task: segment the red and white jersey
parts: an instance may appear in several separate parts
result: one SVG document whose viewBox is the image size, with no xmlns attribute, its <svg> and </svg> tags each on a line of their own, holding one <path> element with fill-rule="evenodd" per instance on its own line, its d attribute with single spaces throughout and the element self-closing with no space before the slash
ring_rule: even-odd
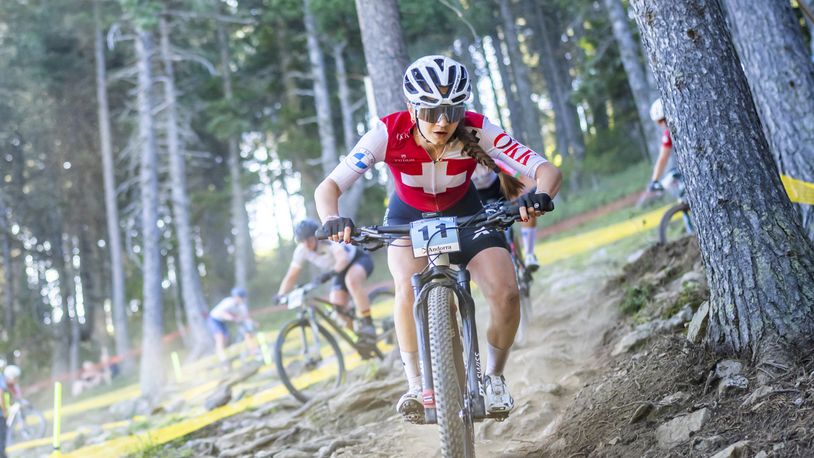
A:
<svg viewBox="0 0 814 458">
<path fill-rule="evenodd" d="M 672 146 L 671 133 L 670 135 L 669 129 L 665 129 L 662 136 L 662 146 L 666 148 L 671 148 Z"/>
<path fill-rule="evenodd" d="M 329 176 L 343 192 L 377 162 L 384 162 L 389 166 L 395 181 L 395 189 L 399 198 L 410 206 L 422 211 L 441 211 L 450 208 L 467 193 L 477 161 L 462 154 L 462 142 L 455 140 L 450 142 L 441 157 L 434 162 L 428 152 L 415 143 L 411 132 L 415 124 L 406 110 L 386 116 L 380 120 L 374 128 L 362 137 L 352 151 L 334 170 Z M 467 127 L 473 130 L 479 144 L 493 159 L 501 161 L 507 167 L 531 178 L 535 178 L 537 168 L 546 161 L 542 156 L 515 140 L 481 114 L 467 111 L 464 121 Z"/>
</svg>

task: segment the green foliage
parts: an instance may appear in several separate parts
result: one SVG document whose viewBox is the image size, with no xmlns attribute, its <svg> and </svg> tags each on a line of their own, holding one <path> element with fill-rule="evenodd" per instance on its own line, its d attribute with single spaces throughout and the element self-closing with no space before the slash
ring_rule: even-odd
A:
<svg viewBox="0 0 814 458">
<path fill-rule="evenodd" d="M 582 166 L 584 172 L 603 176 L 622 172 L 643 159 L 641 142 L 632 133 L 629 123 L 626 129 L 620 127 L 596 131 L 597 133 L 586 138 L 586 156 Z"/>
</svg>

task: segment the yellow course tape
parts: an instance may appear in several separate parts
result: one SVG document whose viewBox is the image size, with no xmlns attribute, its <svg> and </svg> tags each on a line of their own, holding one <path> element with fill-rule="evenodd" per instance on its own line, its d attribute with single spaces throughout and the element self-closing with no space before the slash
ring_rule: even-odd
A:
<svg viewBox="0 0 814 458">
<path fill-rule="evenodd" d="M 272 401 L 288 395 L 286 388 L 281 384 L 252 396 L 247 397 L 236 402 L 213 410 L 195 418 L 188 419 L 172 425 L 138 434 L 117 438 L 107 442 L 82 448 L 67 454 L 62 454 L 63 458 L 88 458 L 118 456 L 124 456 L 135 452 L 140 448 L 147 446 L 163 444 L 205 427 L 217 421 L 252 408 L 257 408 Z M 332 376 L 332 370 L 320 369 L 298 377 L 293 381 L 296 385 L 304 384 L 308 385 L 322 381 Z M 347 358 L 346 369 L 351 370 L 362 364 L 362 360 L 357 353 Z"/>
<path fill-rule="evenodd" d="M 792 178 L 786 175 L 781 175 L 781 180 L 791 201 L 796 203 L 800 203 L 810 205 L 814 205 L 814 184 Z"/>
<path fill-rule="evenodd" d="M 631 219 L 577 235 L 559 240 L 538 244 L 535 250 L 537 256 L 543 265 L 548 265 L 580 253 L 584 253 L 633 235 L 649 230 L 658 226 L 666 210 L 670 208 L 671 204 Z"/>
</svg>

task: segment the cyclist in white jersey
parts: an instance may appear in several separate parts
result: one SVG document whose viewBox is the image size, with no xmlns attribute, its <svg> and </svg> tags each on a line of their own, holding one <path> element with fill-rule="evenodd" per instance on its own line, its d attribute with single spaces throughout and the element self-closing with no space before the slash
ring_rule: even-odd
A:
<svg viewBox="0 0 814 458">
<path fill-rule="evenodd" d="M 315 266 L 321 273 L 318 282 L 323 282 L 332 279 L 331 291 L 329 297 L 331 303 L 346 308 L 352 296 L 357 308 L 357 314 L 362 318 L 357 333 L 361 338 L 375 339 L 375 327 L 372 321 L 370 306 L 366 290 L 366 280 L 372 272 L 374 267 L 372 259 L 368 253 L 352 245 L 316 240 L 315 233 L 321 224 L 311 219 L 305 219 L 297 224 L 294 231 L 295 239 L 298 243 L 293 255 L 289 268 L 281 283 L 278 293 L 278 298 L 292 290 L 295 286 L 301 272 L 307 262 Z"/>
<path fill-rule="evenodd" d="M 247 302 L 247 290 L 237 287 L 231 290 L 230 296 L 223 299 L 211 310 L 207 319 L 207 325 L 215 340 L 216 352 L 221 363 L 228 366 L 225 348 L 229 340 L 228 323 L 232 322 L 237 324 L 246 342 L 248 349 L 253 355 L 258 356 L 257 347 L 254 341 L 254 324 L 250 317 Z"/>
</svg>

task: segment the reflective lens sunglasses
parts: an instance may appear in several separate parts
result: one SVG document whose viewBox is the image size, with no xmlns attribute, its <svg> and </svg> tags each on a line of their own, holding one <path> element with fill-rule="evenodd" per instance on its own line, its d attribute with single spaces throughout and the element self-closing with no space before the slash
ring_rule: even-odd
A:
<svg viewBox="0 0 814 458">
<path fill-rule="evenodd" d="M 448 123 L 453 123 L 461 120 L 465 117 L 466 108 L 463 104 L 456 105 L 441 105 L 433 108 L 416 106 L 415 108 L 416 118 L 431 123 L 439 123 L 442 115 L 446 117 Z"/>
</svg>

